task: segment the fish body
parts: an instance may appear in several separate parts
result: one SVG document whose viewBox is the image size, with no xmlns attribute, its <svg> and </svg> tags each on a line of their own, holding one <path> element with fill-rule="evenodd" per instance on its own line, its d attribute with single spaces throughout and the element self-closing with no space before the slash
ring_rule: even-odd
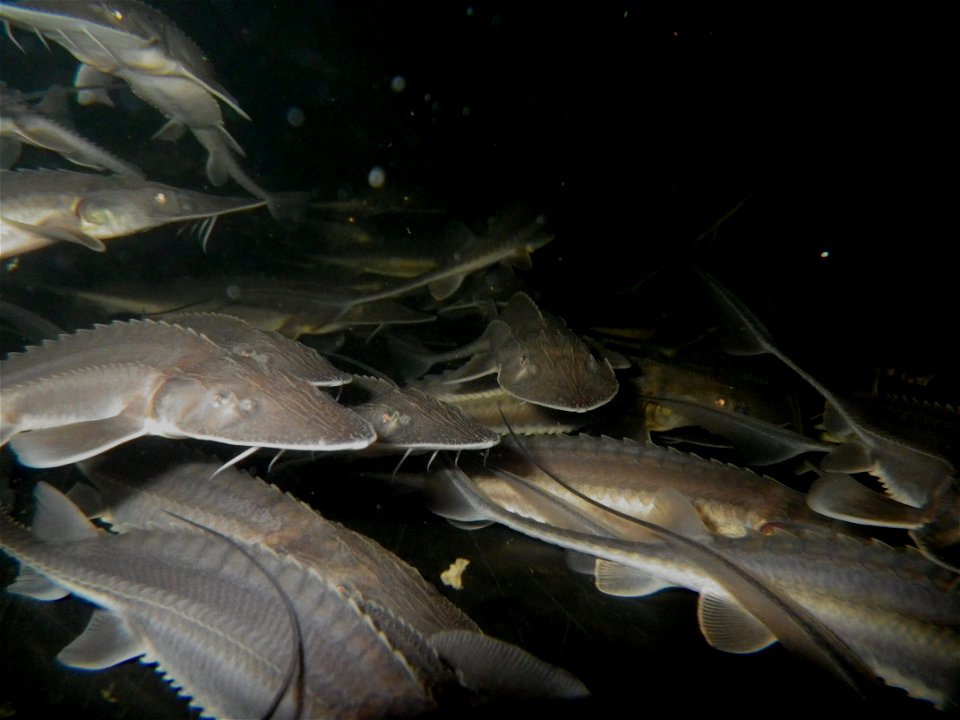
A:
<svg viewBox="0 0 960 720">
<path fill-rule="evenodd" d="M 370 539 L 326 519 L 305 504 L 241 470 L 228 467 L 214 477 L 210 475 L 220 464 L 217 460 L 167 440 L 152 437 L 82 462 L 81 469 L 100 495 L 100 505 L 90 514 L 104 518 L 122 533 L 152 525 L 166 527 L 178 524 L 170 513 L 190 520 L 245 544 L 262 544 L 274 551 L 295 556 L 301 563 L 335 582 L 347 581 L 359 597 L 386 608 L 426 637 L 442 630 L 478 630 L 476 624 L 423 580 L 419 573 Z"/>
<path fill-rule="evenodd" d="M 131 177 L 107 176 L 61 170 L 20 170 L 3 172 L 0 181 L 3 208 L 0 217 L 0 259 L 42 248 L 59 241 L 78 243 L 99 251 L 104 249 L 103 240 L 125 236 L 170 223 L 210 218 L 263 206 L 263 201 L 213 196 Z"/>
<path fill-rule="evenodd" d="M 351 381 L 353 376 L 338 369 L 313 349 L 275 332 L 259 330 L 237 317 L 220 313 L 176 313 L 164 315 L 164 321 L 190 328 L 207 337 L 236 357 L 249 359 L 265 370 L 285 373 L 303 379 L 313 385 L 326 387 L 343 385 Z"/>
<path fill-rule="evenodd" d="M 595 419 L 592 413 L 573 413 L 552 409 L 516 398 L 489 378 L 481 378 L 470 383 L 450 384 L 442 383 L 442 375 L 429 377 L 410 385 L 443 402 L 457 407 L 472 419 L 502 435 L 513 433 L 524 435 L 554 434 L 574 432 Z"/>
<path fill-rule="evenodd" d="M 179 522 L 173 516 L 183 517 L 246 546 L 266 548 L 280 556 L 295 559 L 298 564 L 348 599 L 395 655 L 392 671 L 382 676 L 363 654 L 330 653 L 316 656 L 308 677 L 325 677 L 322 691 L 348 705 L 373 690 L 342 691 L 364 681 L 384 694 L 394 691 L 396 668 L 405 669 L 411 676 L 421 679 L 424 705 L 429 701 L 433 683 L 452 683 L 451 667 L 467 689 L 483 689 L 496 697 L 510 682 L 529 683 L 524 691 L 531 697 L 583 693 L 583 687 L 570 676 L 502 642 L 481 634 L 478 627 L 413 569 L 373 541 L 325 519 L 303 503 L 256 478 L 231 467 L 210 478 L 218 462 L 154 438 L 83 463 L 82 469 L 99 494 L 99 505 L 91 514 L 107 519 L 115 529 L 130 534 L 146 528 L 175 528 Z M 332 635 L 326 645 L 351 647 L 368 634 L 354 626 L 330 625 L 327 616 L 312 619 Z M 485 688 L 479 678 L 502 676 Z"/>
<path fill-rule="evenodd" d="M 152 434 L 178 438 L 189 437 L 246 446 L 312 450 L 340 450 L 365 448 L 377 437 L 369 424 L 302 379 L 261 369 L 251 362 L 239 362 L 214 342 L 186 327 L 153 321 L 129 321 L 84 330 L 10 356 L 2 364 L 2 443 L 11 442 L 22 463 L 36 467 L 50 467 L 79 461 L 134 438 Z"/>
<path fill-rule="evenodd" d="M 0 139 L 4 144 L 4 150 L 10 152 L 9 161 L 5 156 L 2 169 L 8 169 L 19 155 L 21 142 L 58 153 L 72 163 L 97 170 L 106 171 L 137 178 L 144 178 L 143 173 L 136 167 L 122 160 L 31 106 L 18 91 L 4 90 L 0 93 Z"/>
<path fill-rule="evenodd" d="M 444 373 L 442 382 L 449 384 L 460 383 L 495 373 L 499 386 L 518 399 L 557 410 L 582 413 L 595 409 L 609 402 L 617 393 L 619 385 L 608 359 L 599 361 L 581 339 L 568 329 L 562 321 L 541 311 L 525 293 L 519 291 L 511 299 L 499 317 L 489 323 L 482 337 L 463 350 L 441 356 L 445 360 L 472 353 L 470 360 L 458 369 Z M 439 359 L 435 357 L 422 361 L 424 372 Z"/>
<path fill-rule="evenodd" d="M 614 595 L 641 596 L 669 587 L 682 587 L 698 592 L 700 628 L 710 645 L 733 653 L 756 652 L 778 639 L 787 646 L 821 663 L 865 693 L 872 694 L 869 679 L 878 674 L 888 684 L 905 689 L 913 697 L 929 700 L 940 709 L 956 709 L 960 696 L 960 606 L 956 594 L 956 576 L 911 549 L 897 550 L 873 541 L 865 542 L 827 533 L 779 531 L 767 536 L 753 533 L 739 539 L 710 535 L 681 495 L 667 490 L 658 495 L 655 522 L 637 521 L 649 533 L 646 540 L 629 542 L 608 534 L 586 519 L 580 531 L 534 521 L 505 510 L 471 483 L 461 471 L 447 470 L 447 478 L 479 514 L 529 535 L 598 559 L 593 570 L 599 588 Z M 558 509 L 573 510 L 565 502 Z"/>
<path fill-rule="evenodd" d="M 587 515 L 609 517 L 609 513 L 597 508 L 594 502 L 634 518 L 650 519 L 655 511 L 655 498 L 660 491 L 668 488 L 679 493 L 691 503 L 710 532 L 727 537 L 742 537 L 752 533 L 768 533 L 779 527 L 827 528 L 827 520 L 807 508 L 804 494 L 750 470 L 650 443 L 604 437 L 554 435 L 528 437 L 503 443 L 490 451 L 482 468 L 470 472 L 473 482 L 490 495 L 496 486 L 498 503 L 513 511 L 545 521 L 545 516 L 538 516 L 536 506 L 510 505 L 506 499 L 520 500 L 525 496 L 500 471 L 523 479 L 525 485 L 531 484 L 543 492 L 558 497 Z M 614 517 L 608 521 L 629 537 L 634 524 Z M 552 477 L 560 477 L 570 489 L 591 499 L 593 504 L 578 497 L 555 481 Z"/>
<path fill-rule="evenodd" d="M 831 409 L 826 418 L 835 436 L 846 435 L 848 439 L 844 445 L 830 453 L 820 467 L 829 472 L 847 472 L 866 471 L 878 478 L 892 499 L 914 507 L 925 507 L 944 482 L 956 474 L 953 465 L 940 451 L 903 434 L 899 434 L 876 422 L 875 417 L 856 404 L 840 397 L 799 366 L 776 346 L 766 328 L 732 293 L 704 271 L 697 271 L 718 301 L 721 311 L 739 334 L 733 341 L 741 344 L 738 353 L 771 353 L 821 394 Z"/>
<path fill-rule="evenodd" d="M 226 129 L 218 100 L 226 103 L 242 116 L 249 119 L 236 102 L 215 80 L 210 64 L 199 47 L 168 18 L 139 0 L 118 0 L 111 2 L 48 0 L 28 0 L 16 4 L 0 3 L 0 17 L 6 25 L 29 29 L 62 45 L 82 64 L 75 83 L 80 88 L 103 85 L 104 75 L 123 79 L 135 94 L 170 119 L 157 135 L 166 139 L 176 139 L 188 128 L 208 152 L 207 176 L 214 185 L 223 185 L 230 176 L 252 194 L 264 200 L 270 197 L 238 165 L 235 155 L 244 153 Z M 82 102 L 110 102 L 104 91 L 88 91 L 77 98 Z"/>
<path fill-rule="evenodd" d="M 429 692 L 436 685 L 456 680 L 425 641 L 410 633 L 404 651 L 391 644 L 379 627 L 375 612 L 368 612 L 346 586 L 329 581 L 290 557 L 256 544 L 243 546 L 213 532 L 182 523 L 177 528 L 139 530 L 114 537 L 90 528 L 88 537 L 71 536 L 62 540 L 39 539 L 4 518 L 0 519 L 0 547 L 31 569 L 28 577 L 11 588 L 36 597 L 36 573 L 61 592 L 70 592 L 99 606 L 85 632 L 57 656 L 69 666 L 98 670 L 135 657 L 154 663 L 206 714 L 218 717 L 268 717 L 320 717 L 349 718 L 419 713 L 436 706 Z M 47 505 L 69 503 L 62 495 L 57 503 L 42 496 L 56 492 L 41 485 L 37 525 L 70 528 L 81 520 L 47 512 Z M 413 664 L 406 659 L 416 653 L 434 662 Z"/>
<path fill-rule="evenodd" d="M 542 217 L 530 218 L 516 211 L 510 211 L 489 220 L 487 234 L 482 236 L 473 235 L 465 226 L 458 224 L 449 227 L 443 244 L 449 248 L 435 270 L 423 273 L 404 282 L 394 284 L 380 292 L 367 295 L 366 301 L 381 300 L 408 294 L 426 286 L 435 300 L 446 300 L 458 291 L 466 277 L 475 272 L 500 263 L 529 267 L 531 263 L 530 257 L 533 252 L 549 243 L 553 238 Z"/>
<path fill-rule="evenodd" d="M 948 456 L 951 452 L 942 450 L 926 436 L 918 436 L 916 422 L 908 423 L 909 429 L 897 429 L 866 405 L 841 397 L 800 367 L 774 344 L 767 329 L 743 304 L 716 280 L 701 270 L 699 273 L 718 301 L 729 322 L 740 331 L 739 340 L 747 352 L 772 354 L 796 373 L 822 395 L 827 404 L 824 421 L 830 434 L 844 439 L 843 444 L 829 453 L 820 463 L 820 468 L 828 474 L 868 472 L 879 480 L 888 496 L 897 502 L 924 511 L 931 522 L 911 529 L 911 535 L 930 559 L 956 571 L 960 568 L 960 485 L 955 466 Z M 887 517 L 876 518 L 868 511 L 859 516 L 856 507 L 849 507 L 849 485 L 843 483 L 833 493 L 822 487 L 815 504 L 818 510 L 830 516 L 870 524 L 887 524 Z M 870 503 L 871 511 L 877 503 Z"/>
</svg>

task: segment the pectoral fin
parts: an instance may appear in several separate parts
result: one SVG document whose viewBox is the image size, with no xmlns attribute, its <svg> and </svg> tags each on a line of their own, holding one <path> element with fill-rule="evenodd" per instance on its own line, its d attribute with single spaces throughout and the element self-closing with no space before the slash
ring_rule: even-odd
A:
<svg viewBox="0 0 960 720">
<path fill-rule="evenodd" d="M 837 473 L 845 473 L 868 472 L 874 468 L 876 464 L 868 448 L 858 441 L 849 441 L 830 452 L 820 463 L 820 468 L 826 472 Z"/>
<path fill-rule="evenodd" d="M 853 523 L 884 527 L 914 529 L 926 522 L 925 511 L 896 501 L 877 492 L 872 491 L 848 475 L 837 473 L 823 474 L 814 482 L 806 496 L 807 505 L 816 512 L 825 516 Z"/>
<path fill-rule="evenodd" d="M 463 274 L 457 274 L 435 280 L 427 285 L 434 300 L 441 301 L 446 299 L 453 295 L 461 286 L 465 277 Z"/>
<path fill-rule="evenodd" d="M 161 140 L 169 142 L 176 142 L 182 138 L 186 130 L 186 126 L 177 120 L 172 119 L 167 122 L 153 135 L 151 139 L 156 140 Z"/>
<path fill-rule="evenodd" d="M 69 592 L 29 566 L 22 565 L 16 579 L 5 588 L 8 592 L 25 596 L 38 601 L 53 601 L 61 599 L 69 595 Z"/>
<path fill-rule="evenodd" d="M 698 603 L 698 618 L 700 629 L 704 637 L 711 646 L 725 652 L 740 654 L 748 654 L 764 649 L 778 640 L 763 624 L 736 602 L 707 594 L 701 594 Z"/>
<path fill-rule="evenodd" d="M 21 463 L 30 467 L 44 468 L 57 467 L 86 459 L 145 434 L 143 418 L 133 413 L 125 413 L 108 419 L 75 423 L 60 427 L 21 433 L 12 438 L 10 442 L 11 448 L 16 452 Z"/>
<path fill-rule="evenodd" d="M 97 610 L 93 614 L 83 633 L 61 651 L 57 657 L 60 662 L 70 667 L 91 670 L 102 670 L 142 655 L 146 652 L 146 648 L 141 640 L 135 636 L 126 623 L 121 617 L 107 610 Z"/>
<path fill-rule="evenodd" d="M 38 236 L 51 241 L 60 241 L 78 244 L 98 252 L 102 252 L 107 248 L 101 241 L 77 230 L 70 228 L 65 228 L 52 223 L 33 225 L 24 223 L 4 217 L 3 222 L 26 233 Z"/>
<path fill-rule="evenodd" d="M 608 595 L 624 597 L 643 597 L 671 587 L 672 585 L 639 570 L 609 560 L 597 559 L 595 563 L 595 584 L 598 590 Z"/>
<path fill-rule="evenodd" d="M 498 367 L 496 360 L 492 353 L 486 352 L 480 352 L 473 356 L 466 364 L 455 370 L 445 373 L 442 380 L 443 384 L 455 384 L 472 380 L 498 372 Z"/>
<path fill-rule="evenodd" d="M 77 101 L 80 105 L 87 106 L 98 103 L 113 107 L 114 103 L 109 96 L 106 87 L 115 83 L 114 78 L 88 65 L 80 64 L 75 77 L 74 84 L 75 88 L 81 88 L 77 94 Z"/>
</svg>

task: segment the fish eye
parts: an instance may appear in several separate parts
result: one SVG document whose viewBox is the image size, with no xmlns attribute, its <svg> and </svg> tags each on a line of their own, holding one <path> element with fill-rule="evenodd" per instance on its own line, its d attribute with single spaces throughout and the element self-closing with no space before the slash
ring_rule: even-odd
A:
<svg viewBox="0 0 960 720">
<path fill-rule="evenodd" d="M 215 408 L 222 407 L 226 400 L 225 394 L 218 392 L 212 396 L 211 401 L 211 405 Z"/>
</svg>

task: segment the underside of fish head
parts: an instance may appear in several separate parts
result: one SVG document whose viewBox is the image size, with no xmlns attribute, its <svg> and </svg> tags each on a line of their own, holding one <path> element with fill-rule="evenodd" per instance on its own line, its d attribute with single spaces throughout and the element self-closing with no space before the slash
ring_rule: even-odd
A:
<svg viewBox="0 0 960 720">
<path fill-rule="evenodd" d="M 369 423 L 337 403 L 328 395 L 301 379 L 278 373 L 255 372 L 237 363 L 228 362 L 211 371 L 175 375 L 166 381 L 154 397 L 154 420 L 157 424 L 154 434 L 210 440 L 230 444 L 285 449 L 325 451 L 359 449 L 367 446 L 377 438 Z"/>
<path fill-rule="evenodd" d="M 585 412 L 602 406 L 613 398 L 619 386 L 613 370 L 608 360 L 598 361 L 580 341 L 565 333 L 542 332 L 534 342 L 512 342 L 501 347 L 498 353 L 500 360 L 498 382 L 502 388 L 517 398 L 550 408 L 572 412 Z"/>
</svg>

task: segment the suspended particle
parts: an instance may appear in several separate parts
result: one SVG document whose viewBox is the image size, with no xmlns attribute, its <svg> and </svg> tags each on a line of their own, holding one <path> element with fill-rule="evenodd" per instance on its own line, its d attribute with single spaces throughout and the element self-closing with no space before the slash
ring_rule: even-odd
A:
<svg viewBox="0 0 960 720">
<path fill-rule="evenodd" d="M 305 115 L 299 107 L 293 106 L 287 110 L 286 119 L 289 125 L 293 127 L 301 127 L 305 121 Z"/>
<path fill-rule="evenodd" d="M 396 75 L 391 81 L 390 88 L 395 92 L 399 93 L 404 91 L 406 87 L 406 79 L 400 75 Z"/>
<path fill-rule="evenodd" d="M 368 178 L 368 184 L 373 188 L 378 189 L 384 186 L 386 178 L 385 170 L 380 166 L 376 166 L 369 171 Z"/>
</svg>

